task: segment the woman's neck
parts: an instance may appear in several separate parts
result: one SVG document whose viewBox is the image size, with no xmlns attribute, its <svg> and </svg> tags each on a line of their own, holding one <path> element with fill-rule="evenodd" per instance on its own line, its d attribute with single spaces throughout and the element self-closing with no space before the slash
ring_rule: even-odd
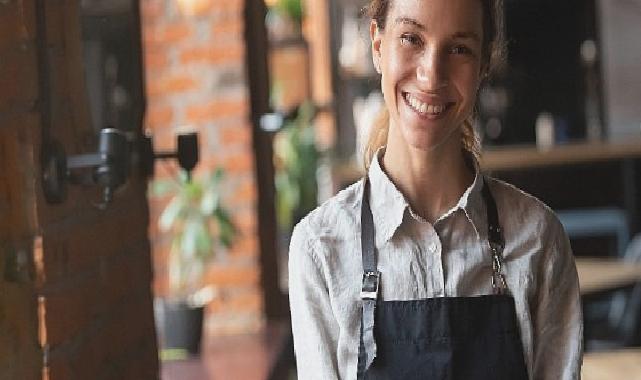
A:
<svg viewBox="0 0 641 380">
<path fill-rule="evenodd" d="M 414 212 L 418 214 L 432 224 L 442 215 L 454 206 L 473 181 L 474 176 L 465 161 L 461 148 L 460 139 L 455 136 L 451 136 L 450 142 L 429 151 L 417 149 L 408 145 L 388 144 L 382 163 L 383 168 L 391 180 L 403 194 Z"/>
</svg>

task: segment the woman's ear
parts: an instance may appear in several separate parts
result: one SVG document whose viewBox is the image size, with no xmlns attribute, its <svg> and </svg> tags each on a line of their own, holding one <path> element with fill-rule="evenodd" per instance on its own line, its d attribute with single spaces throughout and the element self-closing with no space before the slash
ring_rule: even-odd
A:
<svg viewBox="0 0 641 380">
<path fill-rule="evenodd" d="M 373 63 L 376 70 L 380 75 L 381 71 L 380 62 L 381 58 L 381 51 L 382 35 L 381 30 L 378 26 L 377 22 L 373 19 L 370 24 L 370 32 L 372 55 Z"/>
</svg>

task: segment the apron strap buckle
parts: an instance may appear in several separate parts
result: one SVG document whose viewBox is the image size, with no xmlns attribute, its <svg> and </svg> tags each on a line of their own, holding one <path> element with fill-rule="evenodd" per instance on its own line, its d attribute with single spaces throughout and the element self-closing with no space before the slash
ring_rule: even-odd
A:
<svg viewBox="0 0 641 380">
<path fill-rule="evenodd" d="M 503 273 L 502 266 L 503 263 L 500 255 L 500 251 L 503 247 L 498 244 L 489 243 L 492 251 L 492 286 L 495 293 L 501 295 L 506 293 L 507 289 L 507 284 Z"/>
<path fill-rule="evenodd" d="M 363 275 L 361 295 L 361 300 L 377 300 L 378 296 L 380 275 L 380 272 L 376 271 L 366 271 Z"/>
</svg>

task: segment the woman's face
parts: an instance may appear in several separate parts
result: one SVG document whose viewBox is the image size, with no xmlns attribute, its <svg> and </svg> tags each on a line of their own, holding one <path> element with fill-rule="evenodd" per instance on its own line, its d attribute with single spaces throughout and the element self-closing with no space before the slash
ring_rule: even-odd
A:
<svg viewBox="0 0 641 380">
<path fill-rule="evenodd" d="M 381 75 L 381 84 L 386 105 L 390 115 L 390 139 L 401 136 L 405 143 L 422 150 L 431 150 L 448 141 L 460 145 L 460 126 L 472 112 L 478 87 L 480 83 L 482 43 L 483 39 L 482 5 L 480 0 L 391 0 L 385 27 L 379 29 L 373 20 L 370 28 L 374 61 Z"/>
</svg>

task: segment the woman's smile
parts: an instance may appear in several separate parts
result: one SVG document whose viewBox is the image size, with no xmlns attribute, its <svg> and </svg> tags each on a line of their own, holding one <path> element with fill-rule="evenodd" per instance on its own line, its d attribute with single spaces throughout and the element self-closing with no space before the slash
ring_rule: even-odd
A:
<svg viewBox="0 0 641 380">
<path fill-rule="evenodd" d="M 406 106 L 408 107 L 420 118 L 428 120 L 439 120 L 446 116 L 447 112 L 450 111 L 454 103 L 435 97 L 424 96 L 408 92 L 402 92 L 402 97 Z"/>
</svg>

